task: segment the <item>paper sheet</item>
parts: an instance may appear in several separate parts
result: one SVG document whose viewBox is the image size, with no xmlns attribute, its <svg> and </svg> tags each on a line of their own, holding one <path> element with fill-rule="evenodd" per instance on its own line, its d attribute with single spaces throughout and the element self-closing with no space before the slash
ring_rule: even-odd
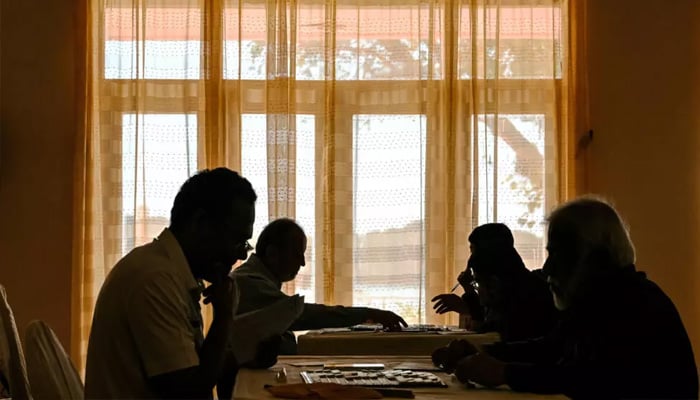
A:
<svg viewBox="0 0 700 400">
<path fill-rule="evenodd" d="M 238 315 L 234 317 L 235 328 L 232 343 L 232 349 L 237 362 L 241 364 L 254 360 L 259 343 L 274 336 L 283 334 L 302 313 L 304 305 L 304 296 L 295 295 L 280 300 L 264 308 Z"/>
</svg>

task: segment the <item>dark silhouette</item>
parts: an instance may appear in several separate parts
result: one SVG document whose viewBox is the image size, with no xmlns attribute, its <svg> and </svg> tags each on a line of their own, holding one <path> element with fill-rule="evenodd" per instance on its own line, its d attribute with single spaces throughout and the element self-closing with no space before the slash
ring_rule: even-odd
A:
<svg viewBox="0 0 700 400">
<path fill-rule="evenodd" d="M 442 294 L 433 298 L 435 310 L 439 313 L 453 311 L 469 315 L 473 323 L 471 328 L 479 332 L 497 331 L 501 336 L 501 340 L 508 341 L 521 340 L 540 337 L 550 332 L 554 326 L 556 319 L 556 311 L 546 283 L 539 272 L 528 271 L 514 246 L 513 234 L 505 224 L 491 223 L 477 227 L 469 236 L 471 253 L 466 270 L 459 275 L 458 280 L 465 292 L 461 298 L 453 294 Z"/>
<path fill-rule="evenodd" d="M 265 227 L 259 236 L 255 251 L 243 265 L 231 272 L 231 276 L 235 277 L 240 287 L 240 301 L 237 313 L 244 313 L 265 307 L 287 296 L 281 289 L 282 283 L 295 279 L 301 267 L 305 265 L 305 255 L 307 240 L 304 231 L 294 220 L 283 218 L 272 222 Z M 296 339 L 292 331 L 339 327 L 345 327 L 366 322 L 379 323 L 390 329 L 396 329 L 407 324 L 401 317 L 392 312 L 373 308 L 334 306 L 311 303 L 305 303 L 303 312 L 283 337 L 280 346 L 280 354 L 296 354 Z"/>
<path fill-rule="evenodd" d="M 198 172 L 183 184 L 175 198 L 171 213 L 170 225 L 152 242 L 134 249 L 117 263 L 107 276 L 97 299 L 88 346 L 85 393 L 85 398 L 211 398 L 213 386 L 233 377 L 222 373 L 229 364 L 235 364 L 228 351 L 234 327 L 236 285 L 227 275 L 237 260 L 246 258 L 254 222 L 256 194 L 248 181 L 226 167 Z M 214 318 L 207 335 L 203 335 L 199 300 L 203 297 L 205 305 L 211 303 L 214 309 Z M 202 280 L 212 284 L 204 290 Z"/>
<path fill-rule="evenodd" d="M 542 339 L 517 343 L 498 343 L 479 351 L 467 341 L 456 341 L 436 354 L 433 362 L 452 372 L 463 382 L 471 381 L 490 386 L 508 384 L 513 390 L 541 393 L 562 393 L 575 399 L 601 399 L 641 398 L 648 399 L 698 399 L 698 377 L 692 349 L 685 328 L 673 303 L 658 286 L 635 268 L 635 251 L 624 224 L 615 210 L 605 202 L 596 199 L 582 198 L 565 204 L 553 212 L 549 219 L 547 247 L 549 254 L 543 270 L 548 280 L 557 308 L 562 311 L 561 322 L 551 334 Z"/>
</svg>

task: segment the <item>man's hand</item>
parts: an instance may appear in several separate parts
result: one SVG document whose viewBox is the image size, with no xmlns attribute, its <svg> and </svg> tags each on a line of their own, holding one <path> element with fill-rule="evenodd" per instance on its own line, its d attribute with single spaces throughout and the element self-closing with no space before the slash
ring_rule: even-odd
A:
<svg viewBox="0 0 700 400">
<path fill-rule="evenodd" d="M 473 344 L 466 340 L 462 339 L 458 340 L 454 340 L 445 347 L 439 348 L 432 353 L 433 364 L 450 373 L 455 370 L 460 360 L 464 358 L 478 353 L 478 349 Z"/>
<path fill-rule="evenodd" d="M 386 328 L 390 330 L 399 330 L 402 326 L 406 327 L 408 325 L 403 318 L 396 314 L 390 311 L 381 310 L 377 309 L 369 309 L 367 317 L 367 323 L 375 323 L 382 324 Z"/>
<path fill-rule="evenodd" d="M 433 308 L 438 314 L 442 314 L 453 311 L 462 314 L 469 314 L 470 312 L 469 308 L 462 298 L 452 293 L 445 294 L 441 294 L 434 297 L 431 301 L 436 303 L 433 304 Z"/>
<path fill-rule="evenodd" d="M 506 363 L 500 361 L 484 352 L 481 352 L 474 355 L 461 359 L 458 363 L 454 373 L 458 380 L 463 383 L 472 382 L 480 384 L 489 387 L 494 387 L 502 385 L 506 383 L 505 378 L 505 369 Z"/>
<path fill-rule="evenodd" d="M 224 371 L 234 373 L 237 366 L 233 365 L 230 371 L 227 365 L 227 352 L 225 351 L 232 336 L 234 313 L 237 309 L 238 299 L 238 292 L 236 283 L 227 277 L 222 277 L 202 291 L 204 304 L 212 304 L 214 311 L 214 319 L 199 352 L 199 365 L 164 373 L 150 378 L 150 383 L 160 398 L 183 399 L 187 398 L 198 399 L 211 397 L 212 390 Z"/>
<path fill-rule="evenodd" d="M 226 276 L 219 281 L 211 284 L 202 292 L 204 299 L 204 304 L 209 304 L 211 303 L 214 309 L 214 318 L 223 315 L 233 317 L 238 308 L 239 293 L 236 282 L 230 278 Z"/>
<path fill-rule="evenodd" d="M 470 293 L 475 292 L 474 287 L 471 283 L 475 280 L 471 269 L 466 269 L 459 274 L 457 278 L 458 282 L 462 287 L 465 293 Z"/>
<path fill-rule="evenodd" d="M 243 365 L 244 367 L 251 368 L 259 368 L 266 369 L 271 367 L 277 363 L 277 358 L 279 354 L 282 341 L 282 338 L 279 334 L 262 341 L 258 344 L 255 359 Z"/>
</svg>

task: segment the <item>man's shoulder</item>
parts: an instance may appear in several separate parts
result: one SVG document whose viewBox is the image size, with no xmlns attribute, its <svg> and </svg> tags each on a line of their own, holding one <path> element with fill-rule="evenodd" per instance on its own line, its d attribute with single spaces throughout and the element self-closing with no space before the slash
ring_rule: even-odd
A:
<svg viewBox="0 0 700 400">
<path fill-rule="evenodd" d="M 126 286 L 133 287 L 143 285 L 155 280 L 167 280 L 167 276 L 177 281 L 176 270 L 171 266 L 172 261 L 170 260 L 166 251 L 155 241 L 135 248 L 118 261 L 109 273 L 105 282 L 105 287 L 111 287 L 116 286 L 117 291 L 121 287 Z"/>
<path fill-rule="evenodd" d="M 544 299 L 552 300 L 551 292 L 550 292 L 546 277 L 541 270 L 532 270 L 525 275 L 523 280 L 519 283 L 518 292 L 520 292 L 520 297 L 523 297 L 524 302 L 532 300 L 536 301 L 540 301 Z"/>
<path fill-rule="evenodd" d="M 164 247 L 156 240 L 153 241 L 134 248 L 122 258 L 118 264 L 123 263 L 128 264 L 148 261 L 167 260 L 168 258 L 168 254 Z"/>
<path fill-rule="evenodd" d="M 671 310 L 677 312 L 674 303 L 658 284 L 651 280 L 642 272 L 637 272 L 636 281 L 625 289 L 622 294 L 624 298 L 635 301 L 647 308 L 653 309 L 646 311 L 651 311 L 655 309 L 664 314 Z"/>
<path fill-rule="evenodd" d="M 599 317 L 598 321 L 601 326 L 608 325 L 607 331 L 616 331 L 623 332 L 634 331 L 636 335 L 654 335 L 661 331 L 667 330 L 669 326 L 681 322 L 677 309 L 672 301 L 657 284 L 650 280 L 641 272 L 627 273 L 602 286 L 596 293 L 598 297 L 594 300 Z M 654 321 L 653 325 L 648 323 Z"/>
<path fill-rule="evenodd" d="M 267 306 L 278 300 L 287 296 L 280 288 L 264 269 L 265 268 L 255 256 L 251 254 L 251 258 L 240 266 L 233 270 L 229 275 L 238 282 L 240 294 L 240 300 L 238 314 L 243 313 Z"/>
<path fill-rule="evenodd" d="M 231 275 L 247 275 L 255 273 L 255 268 L 254 268 L 252 263 L 248 261 L 246 261 L 242 263 L 242 264 L 231 271 Z"/>
<path fill-rule="evenodd" d="M 146 272 L 171 269 L 168 267 L 171 261 L 167 251 L 163 245 L 156 240 L 151 242 L 134 248 L 128 253 L 116 264 L 114 268 L 133 269 L 138 269 Z"/>
<path fill-rule="evenodd" d="M 252 258 L 253 256 L 248 260 L 238 267 L 232 270 L 230 274 L 233 277 L 240 280 L 247 280 L 260 281 L 267 282 L 273 285 L 275 285 L 270 278 L 263 269 L 264 267 L 256 260 Z"/>
</svg>

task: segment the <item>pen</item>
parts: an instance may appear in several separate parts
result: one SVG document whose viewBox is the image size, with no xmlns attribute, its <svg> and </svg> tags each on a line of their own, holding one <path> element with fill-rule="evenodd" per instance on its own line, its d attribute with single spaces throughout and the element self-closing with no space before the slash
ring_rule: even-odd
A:
<svg viewBox="0 0 700 400">
<path fill-rule="evenodd" d="M 459 281 L 451 290 L 450 293 L 454 292 L 460 285 Z"/>
</svg>

